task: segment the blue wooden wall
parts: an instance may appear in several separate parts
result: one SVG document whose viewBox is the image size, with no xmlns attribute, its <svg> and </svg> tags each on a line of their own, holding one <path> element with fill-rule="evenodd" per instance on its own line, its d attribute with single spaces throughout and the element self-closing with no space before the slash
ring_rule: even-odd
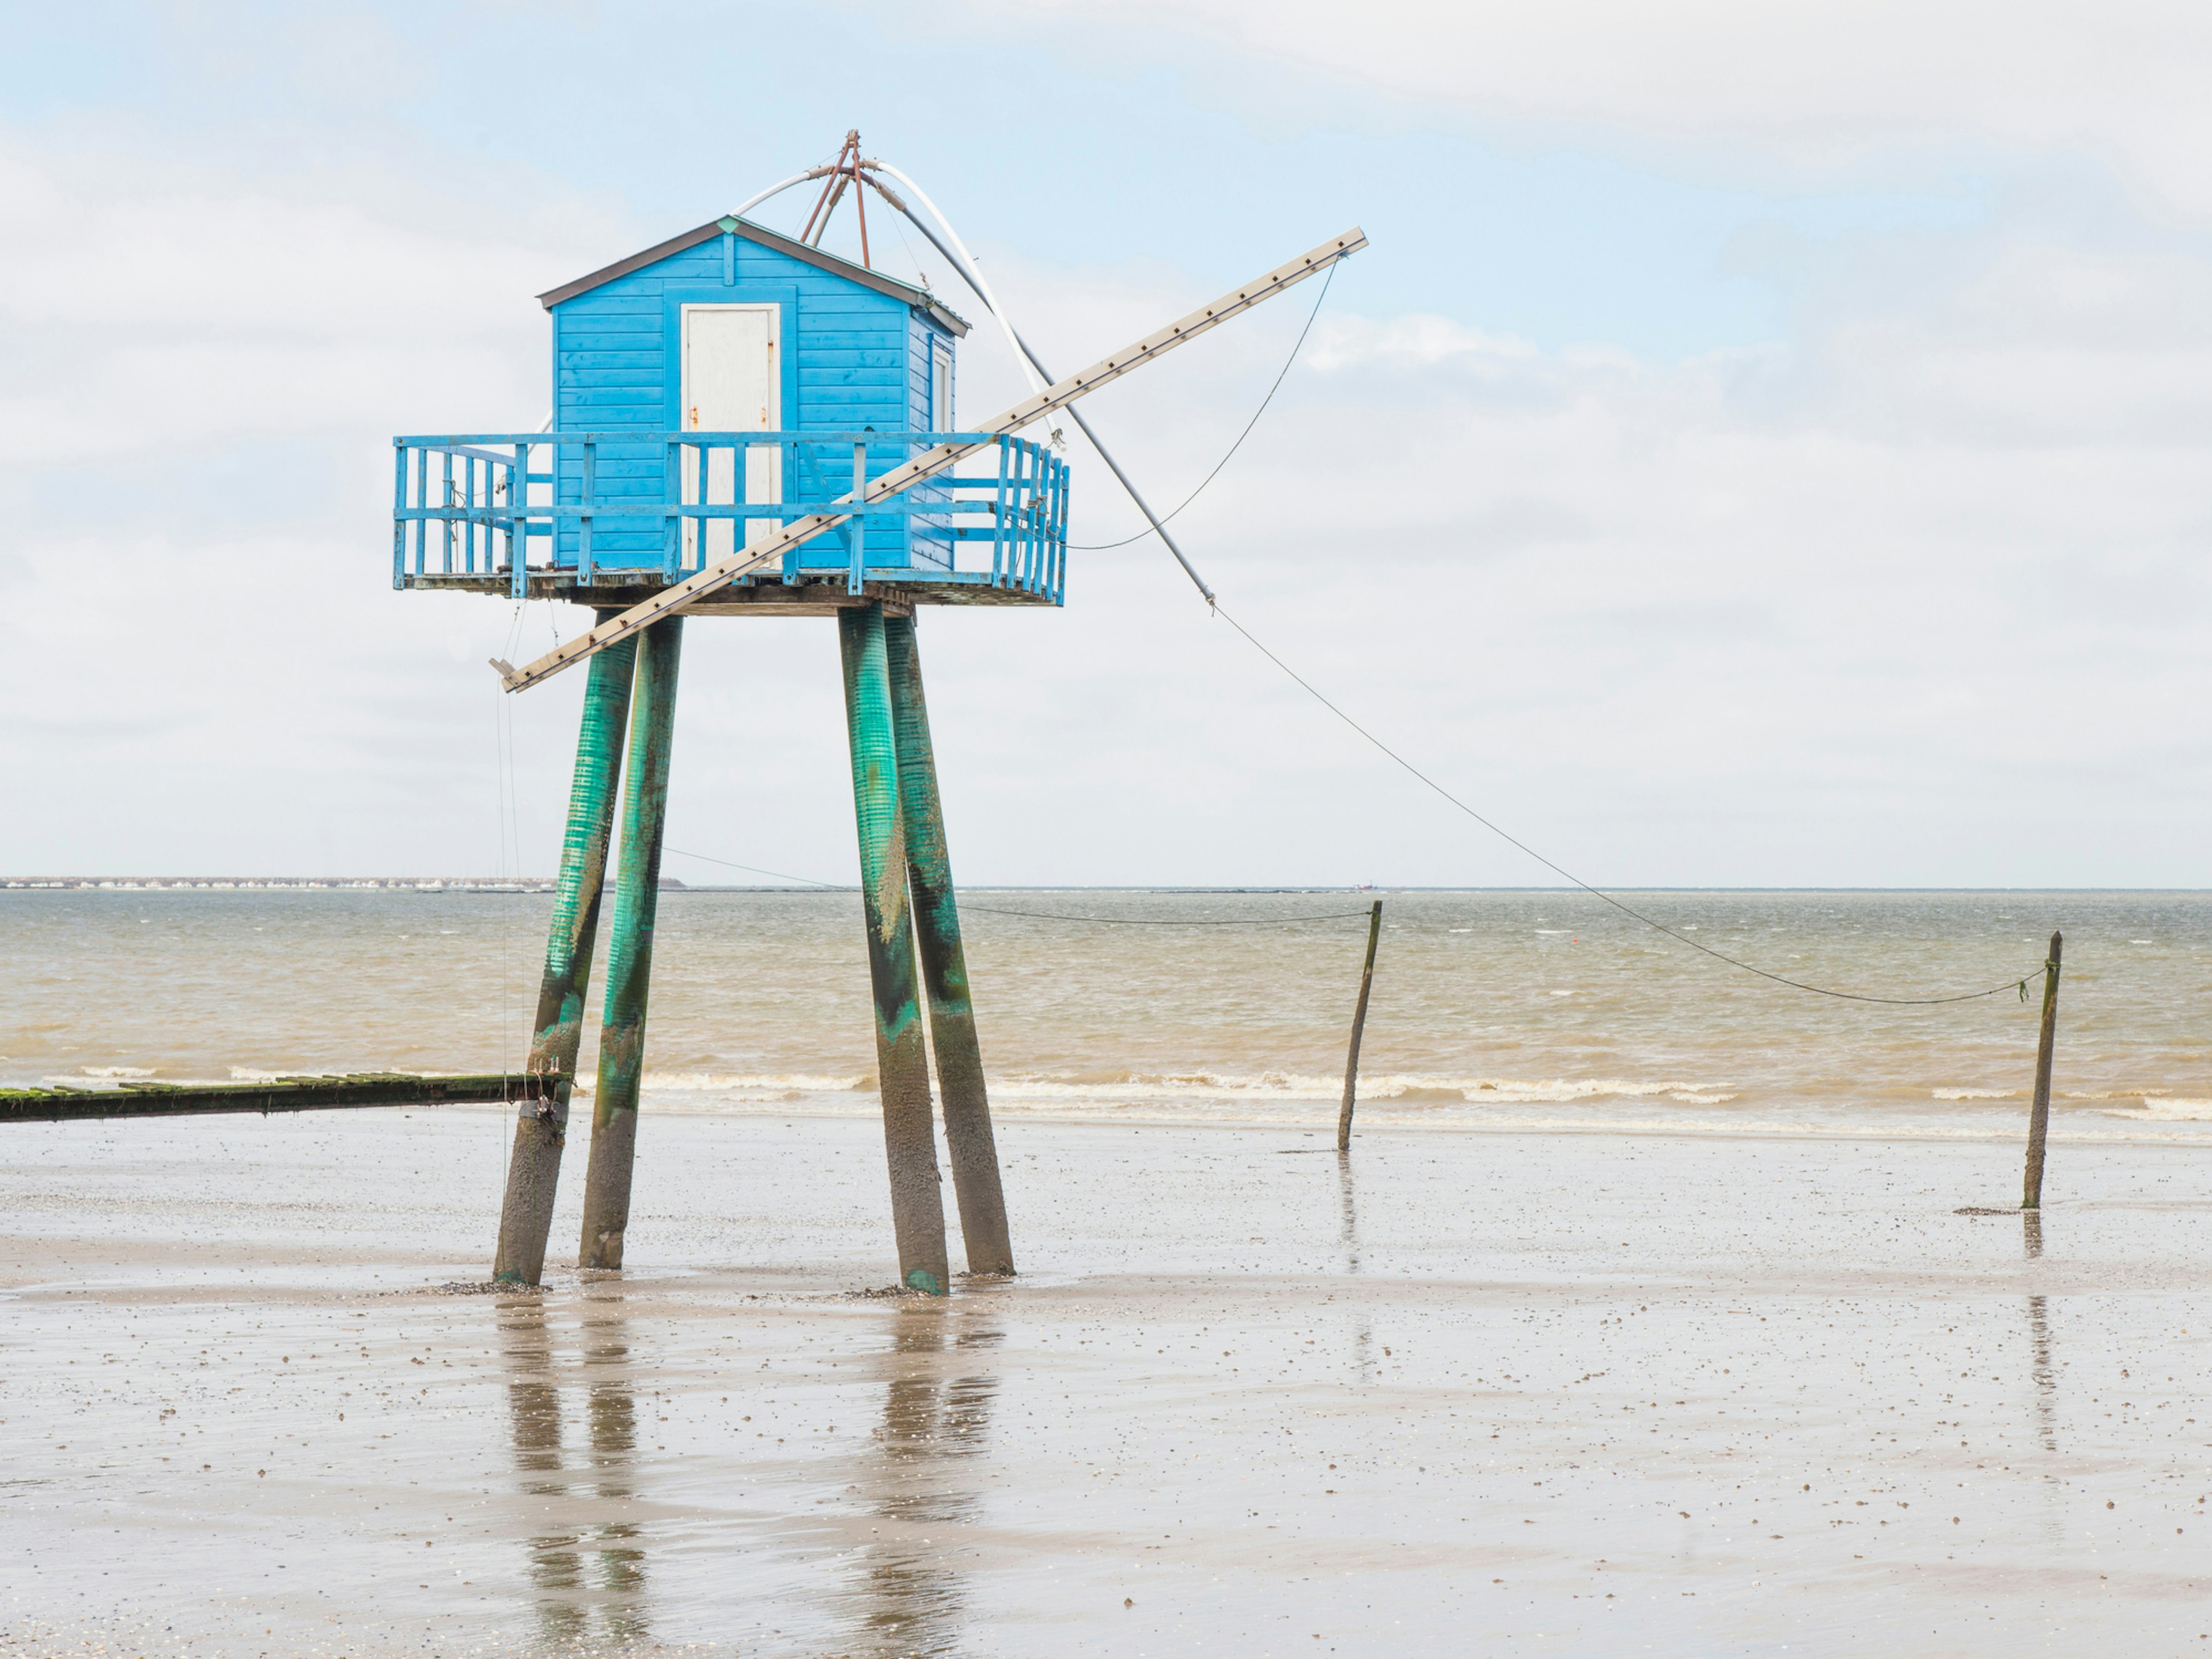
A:
<svg viewBox="0 0 2212 1659">
<path fill-rule="evenodd" d="M 932 341 L 951 342 L 951 333 L 921 307 L 738 234 L 714 236 L 552 305 L 555 429 L 670 433 L 681 429 L 680 307 L 685 304 L 775 301 L 781 307 L 781 426 L 791 431 L 941 430 L 950 412 L 933 410 Z M 596 463 L 600 500 L 663 500 L 665 450 L 656 443 L 629 451 L 603 445 Z M 866 562 L 872 566 L 949 563 L 950 544 L 929 534 L 930 522 L 916 538 L 898 520 L 878 520 L 867 531 Z M 664 556 L 660 529 L 606 530 L 593 538 L 594 562 L 611 566 L 658 566 Z M 794 479 L 786 461 L 784 497 L 831 498 L 850 488 L 852 457 L 816 451 L 828 475 Z M 804 565 L 842 568 L 848 556 L 842 538 L 832 535 L 805 545 Z M 562 452 L 562 500 L 580 500 L 580 449 Z M 888 444 L 870 450 L 870 475 L 878 475 L 907 459 L 908 451 Z M 559 560 L 574 562 L 574 532 L 564 532 Z"/>
</svg>

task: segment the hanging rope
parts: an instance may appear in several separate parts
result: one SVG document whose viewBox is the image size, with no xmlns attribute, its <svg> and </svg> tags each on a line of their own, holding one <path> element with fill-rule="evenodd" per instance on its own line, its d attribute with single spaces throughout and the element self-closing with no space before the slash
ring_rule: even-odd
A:
<svg viewBox="0 0 2212 1659">
<path fill-rule="evenodd" d="M 1122 540 L 1100 544 L 1070 544 L 1071 550 L 1108 550 L 1129 544 L 1153 533 L 1159 526 L 1173 520 L 1204 491 L 1241 447 L 1263 415 L 1297 359 L 1325 300 L 1340 264 L 1333 264 L 1325 276 L 1323 287 L 1282 368 L 1243 431 L 1222 458 L 1186 498 L 1152 526 Z"/>
</svg>

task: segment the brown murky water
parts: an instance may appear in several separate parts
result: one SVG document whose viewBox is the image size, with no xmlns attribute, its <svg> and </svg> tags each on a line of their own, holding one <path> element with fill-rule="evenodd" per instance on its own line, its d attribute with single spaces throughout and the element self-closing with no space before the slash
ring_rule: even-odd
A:
<svg viewBox="0 0 2212 1659">
<path fill-rule="evenodd" d="M 1942 1008 L 1886 1008 L 1805 995 L 1717 965 L 1583 897 L 1554 893 L 1392 893 L 1363 1066 L 1372 1123 L 1974 1134 L 2011 1132 L 2030 1082 L 2037 1009 L 2012 993 Z M 0 1082 L 252 1075 L 259 1073 L 520 1066 L 550 901 L 536 896 L 321 892 L 0 893 Z M 1331 1119 L 1364 940 L 1364 895 L 971 892 L 965 924 L 994 1104 L 1004 1115 L 1290 1123 Z M 1656 894 L 1636 902 L 1716 947 L 1790 976 L 1881 995 L 1977 990 L 2038 971 L 2052 927 L 2068 933 L 2056 1110 L 2060 1133 L 2111 1138 L 2212 1137 L 2212 896 L 2192 894 Z M 849 894 L 670 893 L 657 937 L 646 1098 L 653 1110 L 871 1112 L 872 1028 L 857 899 Z M 1266 926 L 1088 926 L 1004 915 L 1007 910 L 1186 923 L 1274 918 Z"/>
</svg>

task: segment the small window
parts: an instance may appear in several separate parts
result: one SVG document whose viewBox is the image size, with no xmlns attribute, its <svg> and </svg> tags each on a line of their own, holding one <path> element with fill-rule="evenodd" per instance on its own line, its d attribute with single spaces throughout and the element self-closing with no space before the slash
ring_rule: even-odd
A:
<svg viewBox="0 0 2212 1659">
<path fill-rule="evenodd" d="M 932 372 L 930 414 L 931 429 L 937 432 L 948 432 L 955 429 L 951 351 L 947 342 L 933 337 L 932 343 Z"/>
</svg>

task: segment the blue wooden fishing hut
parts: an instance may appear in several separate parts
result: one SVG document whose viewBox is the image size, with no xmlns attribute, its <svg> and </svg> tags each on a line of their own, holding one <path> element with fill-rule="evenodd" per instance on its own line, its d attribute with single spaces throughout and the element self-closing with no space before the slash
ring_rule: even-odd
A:
<svg viewBox="0 0 2212 1659">
<path fill-rule="evenodd" d="M 552 320 L 552 418 L 538 432 L 401 436 L 395 441 L 394 586 L 571 601 L 607 617 L 819 512 L 846 516 L 723 584 L 689 609 L 702 615 L 836 616 L 840 636 L 893 1215 L 902 1284 L 940 1294 L 949 1277 L 924 1017 L 927 1018 L 969 1271 L 1009 1274 L 1014 1268 L 944 831 L 915 633 L 915 608 L 930 604 L 1059 605 L 1064 598 L 1067 468 L 1049 447 L 1006 434 L 960 434 L 953 410 L 957 346 L 967 325 L 927 291 L 742 219 L 726 216 L 539 295 Z M 621 836 L 579 1266 L 619 1269 L 626 1236 L 683 615 L 672 614 L 592 657 L 558 888 L 528 1067 L 555 1085 L 521 1106 L 493 1269 L 496 1279 L 537 1284 L 543 1272 L 611 843 Z M 927 450 L 954 441 L 981 444 L 957 471 L 862 502 L 862 489 Z"/>
<path fill-rule="evenodd" d="M 729 555 L 788 520 L 830 507 L 933 444 L 955 436 L 956 352 L 968 325 L 926 291 L 741 219 L 725 216 L 539 295 L 552 320 L 552 422 L 539 433 L 409 436 L 396 440 L 394 586 L 623 604 Z M 1062 603 L 1066 467 L 1047 446 L 1002 435 L 953 477 L 930 480 L 785 554 L 774 569 L 744 578 L 717 598 L 719 605 L 826 613 L 862 599 L 896 603 Z"/>
</svg>

